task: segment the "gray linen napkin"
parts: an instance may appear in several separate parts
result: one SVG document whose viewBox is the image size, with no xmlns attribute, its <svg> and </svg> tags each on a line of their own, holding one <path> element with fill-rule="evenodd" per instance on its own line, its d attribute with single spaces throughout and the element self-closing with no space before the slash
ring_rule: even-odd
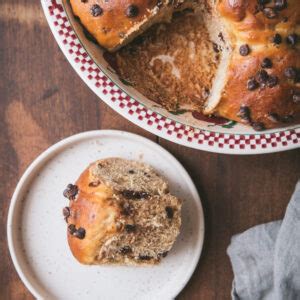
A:
<svg viewBox="0 0 300 300">
<path fill-rule="evenodd" d="M 288 206 L 283 220 L 260 225 L 254 227 L 240 234 L 233 236 L 230 244 L 227 250 L 233 268 L 234 278 L 232 292 L 232 299 L 237 300 L 295 300 L 300 299 L 300 181 L 298 181 L 294 193 Z"/>
</svg>

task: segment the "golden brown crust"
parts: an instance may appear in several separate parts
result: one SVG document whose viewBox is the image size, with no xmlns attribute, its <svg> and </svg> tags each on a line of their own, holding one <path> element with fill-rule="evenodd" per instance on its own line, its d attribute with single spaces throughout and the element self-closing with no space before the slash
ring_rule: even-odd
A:
<svg viewBox="0 0 300 300">
<path fill-rule="evenodd" d="M 242 0 L 230 1 L 224 0 L 220 0 L 219 3 L 218 8 L 221 14 L 225 17 L 234 21 L 239 21 L 245 18 L 246 13 L 246 9 L 247 11 L 249 5 L 249 1 Z"/>
<path fill-rule="evenodd" d="M 115 233 L 117 230 L 115 226 L 115 220 L 120 214 L 119 207 L 112 201 L 107 201 L 112 195 L 112 190 L 103 184 L 99 184 L 99 186 L 94 187 L 89 184 L 94 181 L 90 173 L 90 165 L 82 174 L 76 183 L 79 191 L 76 197 L 76 201 L 72 200 L 70 202 L 70 208 L 71 214 L 68 220 L 68 224 L 74 224 L 77 229 L 81 227 L 85 229 L 85 239 L 79 239 L 75 237 L 68 232 L 68 241 L 71 251 L 78 261 L 84 264 L 90 264 L 94 262 L 95 256 L 99 248 L 99 242 L 104 236 L 108 236 Z"/>
<path fill-rule="evenodd" d="M 214 111 L 221 116 L 251 125 L 258 130 L 283 126 L 289 123 L 300 123 L 300 104 L 295 95 L 299 95 L 300 91 L 299 79 L 300 75 L 300 45 L 299 37 L 294 45 L 287 41 L 289 36 L 300 33 L 300 8 L 298 0 L 290 0 L 280 9 L 274 9 L 275 5 L 273 1 L 264 6 L 259 6 L 257 0 L 220 0 L 218 6 L 219 14 L 224 18 L 226 28 L 231 37 L 231 45 L 233 49 L 227 74 L 226 81 L 219 104 Z M 273 86 L 268 88 L 271 79 L 265 78 L 259 85 L 259 73 L 262 69 L 272 76 L 271 80 L 279 81 Z M 294 79 L 288 78 L 285 73 L 290 66 L 298 73 Z M 239 51 L 241 45 L 248 45 L 250 50 L 248 55 L 242 56 Z M 266 57 L 272 61 L 272 67 L 263 69 L 261 64 Z M 247 87 L 248 81 L 254 78 L 256 87 L 251 90 Z M 250 110 L 246 113 L 251 116 L 245 116 L 245 111 L 239 111 L 246 106 Z M 276 34 L 280 35 L 277 41 L 273 42 Z"/>
<path fill-rule="evenodd" d="M 158 4 L 163 2 L 162 1 L 152 0 L 133 0 L 112 1 L 98 0 L 89 0 L 87 1 L 75 0 L 70 1 L 74 14 L 80 18 L 81 22 L 86 28 L 96 39 L 98 43 L 109 50 L 116 50 L 128 36 L 132 32 L 136 32 L 141 25 L 151 17 L 157 14 L 159 10 Z M 93 5 L 98 5 L 103 12 L 97 16 L 93 16 L 91 12 Z M 134 5 L 133 13 L 128 11 Z"/>
<path fill-rule="evenodd" d="M 258 53 L 244 57 L 238 54 L 234 54 L 228 70 L 228 78 L 227 83 L 223 91 L 220 103 L 217 107 L 217 113 L 221 116 L 247 124 L 256 123 L 262 123 L 265 128 L 271 128 L 291 123 L 299 122 L 300 112 L 300 104 L 294 102 L 293 97 L 294 93 L 300 93 L 300 88 L 296 86 L 293 80 L 288 79 L 284 74 L 286 67 L 293 67 L 300 68 L 299 53 L 295 50 L 288 50 L 283 48 L 275 49 L 270 48 Z M 248 91 L 247 84 L 250 78 L 258 78 L 260 70 L 265 70 L 271 76 L 276 76 L 279 82 L 273 87 L 268 87 L 268 80 L 252 91 Z M 267 69 L 261 68 L 262 60 L 267 57 L 273 62 L 273 68 Z M 250 111 L 250 120 L 240 111 L 241 107 L 248 107 Z"/>
</svg>

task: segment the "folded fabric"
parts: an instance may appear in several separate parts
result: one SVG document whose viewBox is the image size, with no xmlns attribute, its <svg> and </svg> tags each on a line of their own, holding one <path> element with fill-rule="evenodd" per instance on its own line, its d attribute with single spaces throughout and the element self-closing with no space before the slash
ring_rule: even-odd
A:
<svg viewBox="0 0 300 300">
<path fill-rule="evenodd" d="M 233 236 L 230 244 L 227 250 L 232 266 L 234 274 L 234 278 L 232 290 L 232 299 L 237 300 L 295 300 L 300 299 L 300 181 L 298 181 L 295 191 L 288 206 L 283 220 L 260 225 L 254 227 L 240 234 Z"/>
</svg>

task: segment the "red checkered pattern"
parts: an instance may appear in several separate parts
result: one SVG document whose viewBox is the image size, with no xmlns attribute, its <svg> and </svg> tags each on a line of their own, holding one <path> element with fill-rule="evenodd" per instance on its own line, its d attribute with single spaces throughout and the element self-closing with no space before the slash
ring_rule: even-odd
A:
<svg viewBox="0 0 300 300">
<path fill-rule="evenodd" d="M 59 44 L 63 49 L 68 59 L 76 64 L 75 68 L 79 74 L 97 94 L 100 97 L 109 105 L 124 116 L 138 125 L 158 135 L 173 141 L 192 147 L 205 150 L 218 152 L 247 153 L 256 153 L 280 150 L 294 148 L 300 145 L 300 128 L 286 130 L 274 133 L 248 134 L 218 133 L 182 124 L 146 108 L 143 104 L 132 98 L 109 79 L 95 63 L 80 43 L 72 27 L 69 22 L 61 0 L 44 0 L 47 8 L 45 12 Z"/>
</svg>

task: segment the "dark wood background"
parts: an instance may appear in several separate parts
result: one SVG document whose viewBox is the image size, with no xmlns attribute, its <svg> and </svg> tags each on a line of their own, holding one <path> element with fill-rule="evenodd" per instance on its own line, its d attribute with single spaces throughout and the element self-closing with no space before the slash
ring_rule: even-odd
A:
<svg viewBox="0 0 300 300">
<path fill-rule="evenodd" d="M 0 5 L 0 187 L 0 221 L 2 236 L 0 240 L 0 299 L 33 299 L 30 294 L 19 279 L 9 255 L 6 238 L 6 226 L 7 214 L 11 196 L 20 177 L 26 168 L 41 152 L 54 143 L 73 134 L 93 129 L 118 129 L 136 133 L 156 141 L 178 158 L 191 175 L 196 184 L 203 202 L 206 219 L 206 237 L 202 257 L 192 278 L 180 295 L 179 299 L 229 299 L 233 274 L 226 252 L 231 236 L 257 224 L 281 218 L 300 174 L 300 149 L 274 154 L 251 156 L 236 156 L 215 154 L 189 149 L 156 137 L 124 119 L 97 98 L 81 80 L 71 67 L 58 47 L 45 20 L 39 1 L 13 0 L 1 0 Z"/>
</svg>

